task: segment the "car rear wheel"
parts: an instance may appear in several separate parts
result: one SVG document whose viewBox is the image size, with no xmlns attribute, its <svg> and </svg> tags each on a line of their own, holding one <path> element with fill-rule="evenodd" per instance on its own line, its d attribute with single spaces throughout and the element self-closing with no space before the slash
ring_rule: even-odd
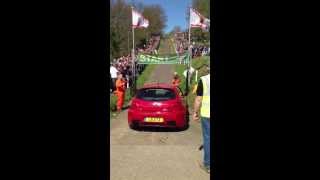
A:
<svg viewBox="0 0 320 180">
<path fill-rule="evenodd" d="M 130 128 L 134 130 L 138 129 L 138 126 L 133 123 L 129 125 Z"/>
<path fill-rule="evenodd" d="M 186 123 L 185 125 L 180 128 L 180 130 L 184 130 L 188 129 L 189 125 Z"/>
</svg>

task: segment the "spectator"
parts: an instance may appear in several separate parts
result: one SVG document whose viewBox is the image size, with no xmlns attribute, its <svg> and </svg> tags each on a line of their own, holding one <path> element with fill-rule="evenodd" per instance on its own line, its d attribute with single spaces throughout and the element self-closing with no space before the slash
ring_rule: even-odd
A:
<svg viewBox="0 0 320 180">
<path fill-rule="evenodd" d="M 126 65 L 123 70 L 123 76 L 126 80 L 126 87 L 129 88 L 129 75 L 128 68 Z"/>
<path fill-rule="evenodd" d="M 125 80 L 122 76 L 122 74 L 118 72 L 117 75 L 116 88 L 117 104 L 117 110 L 119 113 L 122 109 L 124 103 L 125 95 L 125 91 L 126 87 L 125 84 L 126 84 Z"/>
<path fill-rule="evenodd" d="M 117 77 L 118 70 L 117 70 L 115 66 L 117 66 L 113 63 L 110 67 L 110 73 L 112 85 L 111 84 L 112 92 L 115 90 L 115 85 Z"/>
<path fill-rule="evenodd" d="M 192 58 L 200 56 L 208 55 L 210 51 L 210 48 L 202 45 L 200 46 L 191 46 L 192 52 Z"/>
<path fill-rule="evenodd" d="M 179 87 L 180 83 L 181 82 L 179 77 L 177 73 L 178 72 L 174 72 L 174 76 L 172 81 L 172 85 L 176 87 Z"/>
</svg>

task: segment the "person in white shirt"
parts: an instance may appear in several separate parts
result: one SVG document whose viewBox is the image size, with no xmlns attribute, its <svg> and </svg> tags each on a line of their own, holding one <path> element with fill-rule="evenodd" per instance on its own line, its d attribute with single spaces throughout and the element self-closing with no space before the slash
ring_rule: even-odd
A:
<svg viewBox="0 0 320 180">
<path fill-rule="evenodd" d="M 206 54 L 206 50 L 207 49 L 203 48 L 201 56 L 205 56 Z"/>
<path fill-rule="evenodd" d="M 115 89 L 115 83 L 117 78 L 117 74 L 118 70 L 115 68 L 115 64 L 111 64 L 110 69 L 110 73 L 112 81 L 112 93 Z"/>
</svg>

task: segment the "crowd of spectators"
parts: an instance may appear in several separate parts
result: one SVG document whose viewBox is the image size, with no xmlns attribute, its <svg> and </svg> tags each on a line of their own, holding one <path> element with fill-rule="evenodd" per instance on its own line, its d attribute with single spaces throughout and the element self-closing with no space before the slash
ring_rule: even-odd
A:
<svg viewBox="0 0 320 180">
<path fill-rule="evenodd" d="M 192 58 L 198 57 L 201 56 L 210 55 L 210 47 L 202 45 L 193 45 L 192 47 L 191 45 L 192 54 Z"/>
<path fill-rule="evenodd" d="M 183 40 L 177 39 L 175 43 L 176 51 L 176 53 L 180 55 L 184 53 L 184 52 L 188 50 L 188 48 L 187 41 Z"/>
<path fill-rule="evenodd" d="M 184 53 L 187 49 L 188 51 L 188 43 L 186 39 L 184 38 L 184 34 L 182 33 L 176 33 L 175 36 L 175 43 L 176 53 L 180 55 Z"/>
<path fill-rule="evenodd" d="M 132 87 L 133 82 L 133 78 L 132 59 L 130 53 L 129 55 L 120 57 L 121 58 L 116 59 L 115 58 L 113 62 L 110 66 L 110 79 L 111 77 L 110 83 L 111 91 L 112 93 L 115 89 L 115 81 L 117 77 L 117 72 L 120 72 L 126 80 L 127 82 L 127 88 Z M 144 70 L 145 66 L 144 64 L 137 64 L 137 62 L 135 62 L 136 71 L 136 75 L 139 75 Z"/>
<path fill-rule="evenodd" d="M 133 73 L 132 68 L 133 64 L 131 54 L 130 54 L 126 56 L 122 56 L 118 58 L 113 60 L 110 66 L 110 87 L 111 87 L 110 91 L 113 92 L 115 89 L 115 82 L 117 77 L 117 73 L 120 72 L 126 80 L 127 82 L 127 88 L 132 87 L 133 83 Z M 151 53 L 155 51 L 158 46 L 160 40 L 160 36 L 152 36 L 152 37 L 144 48 L 136 48 L 135 54 L 137 55 L 139 51 L 140 52 L 147 53 Z M 142 73 L 146 66 L 145 64 L 138 64 L 137 62 L 137 58 L 135 58 L 136 76 Z"/>
<path fill-rule="evenodd" d="M 181 32 L 176 32 L 174 38 L 175 43 L 176 53 L 180 55 L 184 53 L 184 52 L 188 50 L 188 43 L 189 45 L 187 38 L 186 40 L 187 35 Z M 201 56 L 210 55 L 210 48 L 209 46 L 199 45 L 195 45 L 194 42 L 192 46 L 191 44 L 192 56 L 192 58 Z"/>
<path fill-rule="evenodd" d="M 160 35 L 155 35 L 157 36 L 151 36 L 151 37 L 147 44 L 143 46 L 145 47 L 141 48 L 138 48 L 138 51 L 143 53 L 152 54 L 157 54 L 157 49 L 159 45 L 160 41 Z"/>
</svg>

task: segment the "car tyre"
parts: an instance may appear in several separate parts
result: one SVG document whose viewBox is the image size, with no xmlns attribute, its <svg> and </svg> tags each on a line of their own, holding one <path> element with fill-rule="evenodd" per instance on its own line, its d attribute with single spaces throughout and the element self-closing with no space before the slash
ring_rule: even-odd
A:
<svg viewBox="0 0 320 180">
<path fill-rule="evenodd" d="M 183 130 L 187 130 L 189 128 L 189 124 L 187 123 L 183 128 Z"/>
<path fill-rule="evenodd" d="M 139 128 L 137 126 L 132 123 L 132 124 L 129 125 L 130 128 L 134 130 L 137 130 Z"/>
<path fill-rule="evenodd" d="M 187 130 L 189 128 L 189 124 L 187 122 L 185 125 L 179 128 L 177 128 L 181 131 Z"/>
</svg>

